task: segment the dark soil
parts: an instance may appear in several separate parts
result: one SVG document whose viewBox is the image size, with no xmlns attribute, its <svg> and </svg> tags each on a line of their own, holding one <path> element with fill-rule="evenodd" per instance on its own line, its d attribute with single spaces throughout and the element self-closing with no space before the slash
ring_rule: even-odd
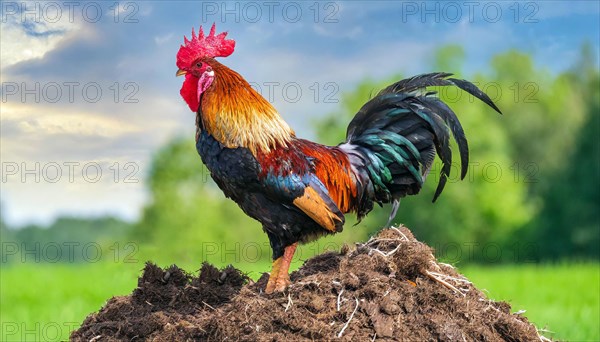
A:
<svg viewBox="0 0 600 342">
<path fill-rule="evenodd" d="M 352 249 L 344 247 L 341 252 L 329 252 L 310 259 L 297 271 L 291 274 L 292 283 L 287 292 L 270 295 L 262 293 L 268 277 L 266 273 L 255 283 L 231 266 L 220 271 L 208 263 L 203 265 L 197 278 L 174 266 L 164 270 L 148 262 L 138 282 L 138 286 L 131 295 L 111 298 L 99 312 L 88 315 L 80 328 L 71 334 L 71 340 L 99 341 L 136 340 L 165 341 L 221 340 L 265 341 L 302 340 L 350 340 L 355 341 L 386 340 L 420 341 L 429 340 L 452 341 L 527 341 L 540 340 L 537 330 L 525 317 L 511 313 L 509 304 L 490 300 L 452 267 L 436 262 L 429 247 L 415 240 L 409 230 L 403 227 L 382 230 L 377 237 Z"/>
</svg>

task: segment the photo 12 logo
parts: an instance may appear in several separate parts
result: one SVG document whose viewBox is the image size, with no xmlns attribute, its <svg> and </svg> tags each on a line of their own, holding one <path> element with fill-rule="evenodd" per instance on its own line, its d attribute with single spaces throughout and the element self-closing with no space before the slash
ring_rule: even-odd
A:
<svg viewBox="0 0 600 342">
<path fill-rule="evenodd" d="M 125 242 L 123 243 L 115 242 L 110 245 L 103 245 L 94 241 L 80 241 L 43 242 L 23 242 L 3 241 L 0 245 L 0 253 L 1 257 L 0 261 L 2 264 L 11 263 L 91 263 L 103 262 L 124 263 L 136 263 L 140 261 L 136 256 L 139 250 L 138 244 L 134 242 Z"/>
<path fill-rule="evenodd" d="M 339 4 L 335 2 L 284 2 L 274 1 L 256 2 L 252 1 L 248 2 L 232 2 L 226 1 L 218 2 L 202 1 L 202 23 L 216 22 L 257 23 L 258 21 L 272 23 L 276 22 L 293 23 L 300 22 L 302 19 L 309 20 L 315 23 L 339 23 Z"/>
<path fill-rule="evenodd" d="M 110 17 L 110 22 L 130 24 L 139 22 L 138 14 L 140 10 L 138 2 L 93 2 L 65 1 L 61 2 L 55 1 L 24 1 L 18 2 L 2 1 L 0 9 L 2 23 L 14 22 L 21 23 L 51 23 L 66 22 L 73 23 L 80 18 L 85 22 L 90 23 L 98 23 L 105 17 Z"/>
<path fill-rule="evenodd" d="M 139 164 L 135 162 L 127 162 L 123 163 L 115 162 L 111 163 L 105 162 L 78 162 L 74 161 L 56 162 L 14 162 L 8 161 L 1 164 L 1 183 L 17 182 L 24 183 L 57 183 L 63 181 L 73 183 L 77 180 L 87 183 L 99 183 L 103 178 L 107 178 L 116 183 L 140 183 L 138 176 L 140 168 Z"/>
<path fill-rule="evenodd" d="M 531 1 L 525 2 L 463 1 L 459 2 L 455 1 L 404 1 L 401 5 L 401 22 L 406 23 L 415 20 L 422 23 L 430 22 L 439 23 L 453 23 L 464 22 L 473 23 L 479 21 L 487 23 L 497 23 L 503 19 L 511 21 L 515 23 L 525 23 L 527 24 L 538 23 L 537 14 L 539 11 L 539 4 Z"/>
<path fill-rule="evenodd" d="M 109 97 L 114 103 L 139 103 L 138 95 L 140 87 L 138 83 L 134 82 L 116 82 L 108 84 L 102 84 L 94 81 L 86 82 L 75 81 L 57 82 L 10 82 L 9 81 L 1 83 L 1 99 L 2 103 L 13 101 L 24 103 L 51 103 L 64 102 L 73 103 L 82 101 L 88 103 L 96 103 L 100 101 L 105 97 Z"/>
</svg>

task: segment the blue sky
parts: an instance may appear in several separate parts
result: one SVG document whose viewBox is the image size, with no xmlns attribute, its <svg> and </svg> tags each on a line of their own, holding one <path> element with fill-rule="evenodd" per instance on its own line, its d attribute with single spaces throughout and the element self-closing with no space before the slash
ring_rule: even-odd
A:
<svg viewBox="0 0 600 342">
<path fill-rule="evenodd" d="M 1 136 L 2 174 L 1 186 L 2 216 L 9 224 L 48 223 L 59 215 L 95 216 L 109 214 L 134 221 L 149 198 L 143 183 L 153 151 L 176 135 L 194 135 L 194 116 L 179 97 L 181 79 L 175 77 L 175 55 L 185 35 L 202 23 L 206 28 L 216 21 L 218 31 L 229 31 L 229 37 L 236 40 L 236 52 L 221 61 L 239 72 L 260 89 L 272 102 L 300 136 L 314 138 L 309 120 L 336 110 L 343 91 L 350 90 L 365 78 L 382 79 L 398 73 L 409 74 L 429 72 L 434 50 L 449 43 L 464 46 L 467 60 L 465 74 L 485 72 L 493 55 L 515 48 L 531 53 L 538 66 L 556 74 L 568 68 L 575 62 L 582 43 L 591 42 L 598 56 L 600 36 L 600 10 L 598 1 L 453 2 L 416 1 L 278 2 L 164 1 L 124 2 L 3 2 L 1 10 Z"/>
</svg>

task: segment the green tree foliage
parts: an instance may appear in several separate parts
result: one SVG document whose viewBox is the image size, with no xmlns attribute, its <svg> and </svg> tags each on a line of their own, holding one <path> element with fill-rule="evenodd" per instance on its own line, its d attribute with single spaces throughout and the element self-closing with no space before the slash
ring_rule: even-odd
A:
<svg viewBox="0 0 600 342">
<path fill-rule="evenodd" d="M 457 71 L 461 70 L 466 55 L 463 48 L 459 45 L 450 45 L 439 48 L 433 58 L 436 71 L 450 70 L 451 71 L 455 70 Z"/>
<path fill-rule="evenodd" d="M 592 257 L 600 259 L 600 120 L 600 74 L 595 65 L 594 57 L 588 46 L 584 46 L 581 60 L 566 77 L 570 79 L 573 86 L 583 98 L 585 111 L 585 118 L 580 130 L 575 135 L 575 143 L 572 149 L 559 165 L 558 170 L 551 175 L 548 181 L 551 185 L 543 190 L 544 205 L 539 217 L 529 229 L 530 238 L 544 242 L 538 250 L 538 258 L 557 259 L 565 256 L 578 257 Z"/>
<path fill-rule="evenodd" d="M 530 190 L 535 194 L 541 194 L 545 188 L 553 186 L 550 175 L 563 165 L 573 149 L 586 113 L 585 107 L 586 103 L 580 85 L 567 73 L 554 76 L 543 70 L 536 70 L 530 57 L 517 51 L 513 51 L 495 57 L 492 62 L 493 72 L 490 77 L 506 95 L 499 99 L 500 108 L 505 109 L 508 118 L 501 123 L 510 140 L 510 154 L 524 177 L 531 183 Z"/>
</svg>

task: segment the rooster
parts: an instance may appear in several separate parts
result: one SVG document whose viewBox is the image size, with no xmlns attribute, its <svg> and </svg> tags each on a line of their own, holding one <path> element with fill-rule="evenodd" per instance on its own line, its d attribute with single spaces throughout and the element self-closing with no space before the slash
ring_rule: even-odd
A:
<svg viewBox="0 0 600 342">
<path fill-rule="evenodd" d="M 372 210 L 374 204 L 392 203 L 391 221 L 395 215 L 402 197 L 419 193 L 437 153 L 443 163 L 440 180 L 434 195 L 434 202 L 444 189 L 451 165 L 450 132 L 456 140 L 461 158 L 461 178 L 466 175 L 468 160 L 468 145 L 461 124 L 452 110 L 425 88 L 432 86 L 456 86 L 481 100 L 498 112 L 500 111 L 487 95 L 470 82 L 452 78 L 450 73 L 430 73 L 399 81 L 382 90 L 360 109 L 348 126 L 346 141 L 336 146 L 326 146 L 299 138 L 278 113 L 241 75 L 217 61 L 215 57 L 226 57 L 233 53 L 236 41 L 226 38 L 227 32 L 216 34 L 214 24 L 206 36 L 201 26 L 197 35 L 192 28 L 191 40 L 186 37 L 177 54 L 177 76 L 185 76 L 180 93 L 192 112 L 196 113 L 196 149 L 214 180 L 227 197 L 235 201 L 246 214 L 262 223 L 273 251 L 273 262 L 265 293 L 283 292 L 290 283 L 289 266 L 298 244 L 312 241 L 322 236 L 342 231 L 346 213 L 356 213 L 359 220 Z"/>
</svg>

